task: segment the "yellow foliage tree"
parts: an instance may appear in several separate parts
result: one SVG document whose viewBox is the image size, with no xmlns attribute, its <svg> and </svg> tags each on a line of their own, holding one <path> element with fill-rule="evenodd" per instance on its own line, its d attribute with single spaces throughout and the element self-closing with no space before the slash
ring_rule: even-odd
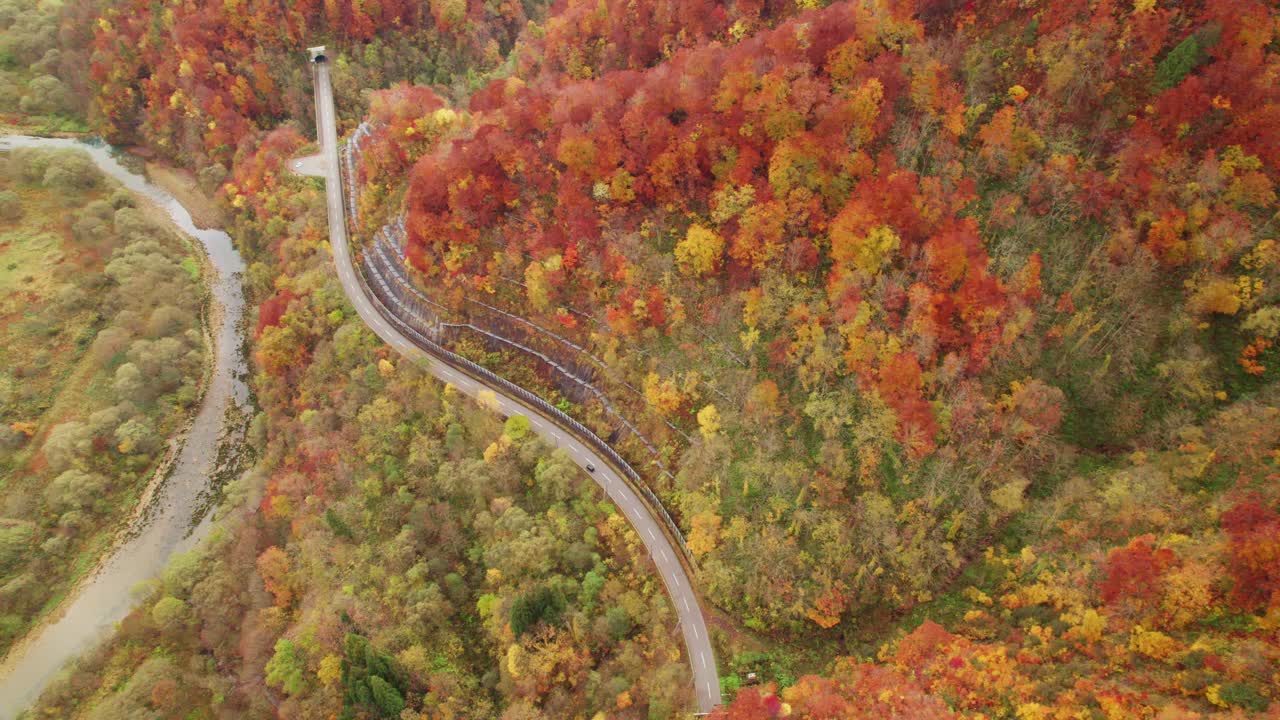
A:
<svg viewBox="0 0 1280 720">
<path fill-rule="evenodd" d="M 709 404 L 701 409 L 697 414 L 697 420 L 701 434 L 703 435 L 704 439 L 709 440 L 717 435 L 721 426 L 721 420 L 717 409 L 713 404 Z"/>
<path fill-rule="evenodd" d="M 1082 615 L 1080 622 L 1076 627 L 1078 634 L 1087 641 L 1094 642 L 1099 642 L 1102 638 L 1107 626 L 1106 618 L 1092 608 L 1088 608 Z"/>
<path fill-rule="evenodd" d="M 849 134 L 850 145 L 855 147 L 870 140 L 874 135 L 874 124 L 880 114 L 884 95 L 884 88 L 879 79 L 873 77 L 864 81 L 860 87 L 852 93 L 848 101 L 848 111 L 852 128 Z"/>
<path fill-rule="evenodd" d="M 992 503 L 1006 514 L 1010 514 L 1020 511 L 1024 505 L 1023 494 L 1030 482 L 1024 478 L 1020 477 L 1015 477 L 992 491 L 990 495 Z"/>
<path fill-rule="evenodd" d="M 384 378 L 388 378 L 395 373 L 395 367 L 391 362 L 384 358 L 378 360 L 378 370 L 380 375 Z"/>
<path fill-rule="evenodd" d="M 425 676 L 431 672 L 431 659 L 428 655 L 426 650 L 421 644 L 414 644 L 398 653 L 396 657 L 404 668 L 411 673 L 418 676 Z"/>
<path fill-rule="evenodd" d="M 692 528 L 687 541 L 690 552 L 699 557 L 714 550 L 719 543 L 722 518 L 712 510 L 706 510 L 694 515 L 691 520 Z"/>
<path fill-rule="evenodd" d="M 1017 720 L 1049 720 L 1053 717 L 1051 709 L 1038 703 L 1032 703 L 1020 704 L 1016 709 L 1016 716 Z"/>
<path fill-rule="evenodd" d="M 550 304 L 550 285 L 546 278 L 545 271 L 541 262 L 530 262 L 525 271 L 525 283 L 528 300 L 537 311 L 546 311 Z"/>
<path fill-rule="evenodd" d="M 495 393 L 491 390 L 483 389 L 476 394 L 476 400 L 477 404 L 486 409 L 496 412 L 499 408 L 499 404 Z"/>
<path fill-rule="evenodd" d="M 724 241 L 716 232 L 703 226 L 695 224 L 688 229 L 685 238 L 675 246 L 675 256 L 683 271 L 692 275 L 704 275 L 715 270 L 718 264 L 724 248 Z"/>
<path fill-rule="evenodd" d="M 504 454 L 512 446 L 512 441 L 510 437 L 504 434 L 500 436 L 486 448 L 483 454 L 484 462 L 491 463 L 496 459 Z"/>
<path fill-rule="evenodd" d="M 1182 645 L 1173 638 L 1158 631 L 1145 629 L 1141 625 L 1132 627 L 1129 643 L 1130 651 L 1159 660 L 1164 660 L 1180 650 Z"/>
<path fill-rule="evenodd" d="M 317 676 L 323 685 L 327 687 L 333 687 L 341 680 L 342 672 L 342 658 L 334 654 L 328 654 L 320 662 L 317 672 Z"/>
<path fill-rule="evenodd" d="M 1196 290 L 1188 302 L 1189 309 L 1198 314 L 1208 314 L 1212 313 L 1228 315 L 1233 315 L 1241 308 L 1241 300 L 1237 291 L 1237 286 L 1235 282 L 1224 278 L 1215 278 L 1202 283 Z"/>
<path fill-rule="evenodd" d="M 506 661 L 508 670 L 513 677 L 520 678 L 528 669 L 527 654 L 523 648 L 517 643 L 509 646 L 506 656 Z"/>
<path fill-rule="evenodd" d="M 882 225 L 874 227 L 864 234 L 860 234 L 858 230 L 864 219 L 860 208 L 852 205 L 843 209 L 831 224 L 830 235 L 833 256 L 838 262 L 847 263 L 870 277 L 876 275 L 883 266 L 891 260 L 901 243 L 900 238 L 892 228 Z"/>
<path fill-rule="evenodd" d="M 644 389 L 645 397 L 649 405 L 662 414 L 671 414 L 678 410 L 683 401 L 683 397 L 673 381 L 660 378 L 657 374 L 651 372 L 646 378 Z"/>
<path fill-rule="evenodd" d="M 766 379 L 756 384 L 749 392 L 746 405 L 749 413 L 765 417 L 772 417 L 778 413 L 779 390 L 775 381 Z"/>
<path fill-rule="evenodd" d="M 1164 577 L 1162 607 L 1168 627 L 1176 629 L 1185 627 L 1207 614 L 1214 603 L 1213 584 L 1215 577 L 1220 576 L 1201 563 L 1192 562 L 1170 572 Z"/>
</svg>

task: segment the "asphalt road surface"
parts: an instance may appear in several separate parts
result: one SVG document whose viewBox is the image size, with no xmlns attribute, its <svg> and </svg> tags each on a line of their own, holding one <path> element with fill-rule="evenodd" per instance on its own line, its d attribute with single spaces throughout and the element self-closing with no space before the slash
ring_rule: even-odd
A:
<svg viewBox="0 0 1280 720">
<path fill-rule="evenodd" d="M 302 174 L 322 174 L 326 181 L 326 197 L 330 239 L 336 267 L 343 290 L 363 321 L 384 341 L 406 357 L 420 363 L 437 377 L 473 397 L 486 390 L 495 398 L 498 413 L 528 416 L 532 429 L 551 445 L 565 450 L 581 468 L 591 463 L 596 469 L 590 475 L 625 515 L 645 545 L 665 585 L 679 619 L 691 667 L 699 712 L 708 713 L 721 702 L 716 660 L 696 594 L 674 548 L 640 497 L 609 465 L 587 445 L 549 419 L 533 412 L 526 406 L 428 354 L 388 323 L 374 306 L 353 267 L 345 223 L 335 114 L 328 63 L 313 64 L 317 115 L 317 131 L 322 149 L 319 156 L 292 161 L 293 170 Z"/>
</svg>

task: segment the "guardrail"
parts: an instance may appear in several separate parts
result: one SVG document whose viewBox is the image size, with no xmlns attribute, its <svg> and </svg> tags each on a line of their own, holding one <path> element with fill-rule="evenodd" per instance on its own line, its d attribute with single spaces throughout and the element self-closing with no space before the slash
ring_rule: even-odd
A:
<svg viewBox="0 0 1280 720">
<path fill-rule="evenodd" d="M 626 479 L 629 486 L 641 496 L 653 512 L 661 519 L 667 533 L 680 549 L 687 569 L 691 574 L 694 570 L 691 554 L 681 532 L 660 501 L 631 465 L 597 435 L 581 423 L 538 396 L 468 359 L 458 355 L 445 348 L 390 309 L 389 304 L 396 304 L 390 285 L 376 272 L 376 284 L 370 284 L 363 265 L 356 265 L 357 273 L 364 287 L 372 291 L 370 295 L 375 301 L 374 306 L 383 317 L 402 330 L 407 337 L 433 356 L 491 387 L 496 387 L 536 412 L 566 428 L 604 457 Z"/>
<path fill-rule="evenodd" d="M 433 301 L 415 287 L 405 271 L 402 261 L 407 233 L 402 213 L 375 232 L 375 238 L 361 259 L 368 261 L 370 250 L 376 259 L 380 259 L 386 272 L 416 298 L 415 306 L 422 305 L 419 309 L 436 316 L 432 321 L 433 332 L 440 328 L 471 331 L 491 341 L 520 351 L 542 362 L 555 373 L 594 396 L 607 413 L 643 444 L 653 457 L 663 476 L 674 480 L 674 475 L 668 470 L 658 449 L 628 418 L 616 409 L 606 393 L 592 383 L 598 369 L 607 369 L 607 365 L 584 348 L 535 323 L 467 296 L 463 298 L 467 304 L 497 317 L 497 322 L 515 323 L 531 330 L 523 334 L 527 341 L 550 340 L 552 346 L 558 345 L 569 349 L 570 353 L 588 360 L 597 367 L 587 368 L 567 361 L 553 350 L 548 350 L 548 355 L 502 333 L 500 329 L 480 326 L 472 322 L 447 322 L 441 319 L 449 314 L 448 309 Z M 359 153 L 364 140 L 372 134 L 371 125 L 366 121 L 359 125 L 341 149 L 341 170 L 347 187 L 354 187 L 356 174 L 355 156 Z M 360 216 L 356 192 L 344 193 L 352 226 L 358 224 Z M 669 420 L 662 418 L 663 424 L 687 443 L 694 442 L 690 436 Z M 623 380 L 618 383 L 640 397 L 640 391 Z M 406 298 L 400 293 L 397 297 L 401 305 Z M 588 375 L 584 378 L 579 372 L 588 369 Z M 352 227 L 353 237 L 357 228 Z"/>
<path fill-rule="evenodd" d="M 493 317 L 496 322 L 513 324 L 527 329 L 522 335 L 529 341 L 545 340 L 553 349 L 547 350 L 558 359 L 552 361 L 544 354 L 504 335 L 496 328 L 483 328 L 471 322 L 447 324 L 451 327 L 467 328 L 501 343 L 531 354 L 549 363 L 552 368 L 576 384 L 586 387 L 605 407 L 607 411 L 625 425 L 655 456 L 664 476 L 675 478 L 666 468 L 652 442 L 614 408 L 607 394 L 584 380 L 577 371 L 566 373 L 563 366 L 573 364 L 554 349 L 563 349 L 590 362 L 575 367 L 588 370 L 591 380 L 600 371 L 607 371 L 609 367 L 605 361 L 571 340 L 528 319 L 465 295 L 462 299 L 469 306 Z M 432 301 L 413 286 L 399 261 L 403 258 L 407 231 L 404 214 L 400 214 L 375 232 L 374 249 L 387 256 L 386 268 L 413 293 L 441 313 L 448 313 L 447 309 Z M 372 133 L 372 126 L 366 120 L 355 129 L 342 148 L 342 167 L 347 185 L 354 188 L 356 175 L 356 159 L 364 142 Z M 355 191 L 345 195 L 352 224 L 358 224 L 360 215 Z M 664 425 L 688 444 L 694 442 L 691 436 L 667 418 L 660 418 Z M 642 399 L 643 393 L 624 379 L 608 379 Z M 600 327 L 600 322 L 592 316 L 570 306 L 568 311 Z M 703 380 L 703 385 L 726 401 L 729 397 Z M 639 354 L 649 357 L 649 353 L 637 347 Z M 504 276 L 503 281 L 516 282 Z"/>
<path fill-rule="evenodd" d="M 393 279 L 387 284 L 396 291 L 392 294 L 396 305 L 404 306 L 406 302 L 410 304 L 409 310 L 429 324 L 433 331 L 446 330 L 466 330 L 490 339 L 495 342 L 515 349 L 540 361 L 555 372 L 595 397 L 602 407 L 646 447 L 663 474 L 673 477 L 662 462 L 659 450 L 622 413 L 617 410 L 604 392 L 556 359 L 540 351 L 491 330 L 469 322 L 457 323 L 444 321 L 439 315 L 446 309 L 433 301 L 412 285 L 394 258 L 390 256 L 381 241 L 375 241 L 362 257 L 368 270 L 377 273 L 384 281 L 388 275 Z"/>
<path fill-rule="evenodd" d="M 476 363 L 445 348 L 438 341 L 443 329 L 451 326 L 473 330 L 537 356 L 589 390 L 655 455 L 655 461 L 666 475 L 671 476 L 657 457 L 657 451 L 630 422 L 616 413 L 597 389 L 569 373 L 543 354 L 469 324 L 445 323 L 430 306 L 444 309 L 412 288 L 398 282 L 392 285 L 375 264 L 369 263 L 362 257 L 360 262 L 354 262 L 358 277 L 378 312 L 424 351 L 489 386 L 498 388 L 530 409 L 565 428 L 605 458 L 644 501 L 653 515 L 659 518 L 665 534 L 680 550 L 682 564 L 690 575 L 697 571 L 682 533 L 659 499 L 637 471 L 609 445 L 590 429 L 544 399 Z M 344 146 L 341 155 L 343 160 L 340 175 L 348 186 L 355 173 L 350 154 Z M 350 218 L 354 221 L 359 215 L 354 193 L 344 193 L 348 199 Z M 402 308 L 415 323 L 407 322 L 392 306 Z M 379 248 L 383 262 L 394 267 L 383 249 Z M 359 129 L 354 137 L 361 139 L 368 133 Z M 405 298 L 410 291 L 414 297 Z"/>
<path fill-rule="evenodd" d="M 596 378 L 598 371 L 608 371 L 608 364 L 581 345 L 528 319 L 466 295 L 462 299 L 473 311 L 467 316 L 474 319 L 477 313 L 489 316 L 498 324 L 506 323 L 524 328 L 523 337 L 530 341 L 543 340 L 552 347 L 587 361 L 574 366 L 589 371 L 589 378 Z M 379 230 L 374 242 L 375 249 L 388 258 L 386 267 L 415 294 L 427 298 L 412 285 L 401 263 L 390 260 L 402 258 L 405 237 L 404 216 L 400 215 L 391 223 Z M 543 355 L 490 328 L 482 329 L 473 323 L 458 323 L 480 333 L 497 338 L 501 342 L 513 345 L 527 352 Z M 591 385 L 592 391 L 615 417 L 626 424 L 626 418 L 615 410 L 603 392 Z M 690 444 L 694 441 L 688 434 L 669 420 L 661 418 L 669 430 Z M 623 388 L 642 399 L 643 393 L 624 379 L 609 378 L 610 382 Z M 570 361 L 564 359 L 563 354 L 548 350 L 558 356 L 553 365 L 558 369 Z M 652 444 L 633 427 L 628 428 L 652 449 Z M 575 371 L 570 378 L 579 384 L 583 382 Z"/>
</svg>

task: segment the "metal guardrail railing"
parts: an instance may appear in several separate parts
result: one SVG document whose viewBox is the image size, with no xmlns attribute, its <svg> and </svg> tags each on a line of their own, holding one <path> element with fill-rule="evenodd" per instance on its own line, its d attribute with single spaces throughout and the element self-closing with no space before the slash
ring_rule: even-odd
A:
<svg viewBox="0 0 1280 720">
<path fill-rule="evenodd" d="M 556 373 L 591 394 L 610 415 L 643 444 L 653 457 L 663 476 L 674 480 L 674 475 L 667 469 L 657 448 L 627 417 L 617 410 L 607 394 L 559 360 L 490 328 L 482 327 L 471 322 L 453 323 L 441 319 L 449 310 L 433 301 L 415 287 L 401 264 L 407 232 L 403 213 L 376 231 L 372 245 L 376 255 L 381 255 L 386 271 L 438 316 L 434 321 L 448 329 L 468 330 L 499 344 L 513 348 L 540 360 Z M 547 338 L 594 363 L 600 369 L 606 369 L 607 365 L 584 348 L 526 319 L 499 309 L 470 297 L 465 297 L 464 302 L 499 316 L 501 320 L 517 323 L 533 330 L 533 336 Z M 359 153 L 362 144 L 372 131 L 368 122 L 362 122 L 341 149 L 342 169 L 346 185 L 353 188 L 356 169 L 354 156 Z M 360 215 L 355 192 L 346 192 L 349 216 L 353 225 L 358 224 Z M 661 422 L 686 442 L 691 443 L 693 438 L 664 417 Z M 639 396 L 641 392 L 622 380 L 621 385 Z"/>
<path fill-rule="evenodd" d="M 377 311 L 425 351 L 461 371 L 513 397 L 526 406 L 571 431 L 614 466 L 661 521 L 667 535 L 680 548 L 687 571 L 692 574 L 696 569 L 682 533 L 659 499 L 637 471 L 609 445 L 590 429 L 544 399 L 476 363 L 445 348 L 438 342 L 445 327 L 465 328 L 485 335 L 538 357 L 588 389 L 655 455 L 655 461 L 666 475 L 670 474 L 656 457 L 657 451 L 632 424 L 614 410 L 599 390 L 573 375 L 543 354 L 470 324 L 445 323 L 433 308 L 445 309 L 408 284 L 385 278 L 384 269 L 362 257 L 361 262 L 354 263 L 362 286 L 367 289 Z M 349 187 L 354 176 L 354 165 L 348 147 L 341 148 L 343 182 Z M 354 223 L 359 216 L 355 193 L 347 192 L 350 220 Z M 386 254 L 386 248 L 376 247 L 376 258 L 388 268 L 395 268 L 394 260 Z M 357 144 L 369 133 L 363 123 L 353 136 Z M 417 323 L 410 323 L 393 310 L 392 306 L 400 308 Z M 380 232 L 388 243 L 392 235 Z M 397 221 L 403 231 L 403 217 Z"/>
<path fill-rule="evenodd" d="M 418 297 L 441 312 L 447 312 L 446 308 L 432 301 L 414 287 L 398 260 L 403 257 L 407 231 L 404 214 L 400 214 L 376 232 L 374 244 L 388 256 L 387 269 L 397 276 Z M 608 370 L 607 363 L 583 347 L 563 336 L 525 318 L 465 295 L 462 301 L 502 320 L 527 328 L 533 336 L 544 338 L 588 360 L 599 370 Z M 666 468 L 653 444 L 620 413 L 616 411 L 607 395 L 574 373 L 564 375 L 576 384 L 588 388 L 605 406 L 607 411 L 625 425 L 654 455 L 665 476 L 674 477 Z M 360 152 L 363 141 L 372 134 L 371 125 L 366 121 L 359 125 L 342 148 L 343 169 L 348 187 L 354 187 L 356 175 L 356 156 Z M 502 343 L 530 353 L 536 353 L 526 346 L 490 329 L 483 329 L 473 323 L 457 323 L 457 327 L 466 327 Z M 349 216 L 354 224 L 359 222 L 359 210 L 355 192 L 346 193 Z M 660 418 L 664 425 L 687 443 L 694 442 L 689 434 L 666 418 Z M 643 392 L 624 380 L 616 378 L 615 382 L 635 395 L 643 397 Z M 599 320 L 574 308 L 569 308 L 570 312 L 598 326 Z M 712 392 L 728 400 L 718 389 L 703 382 Z M 557 371 L 563 371 L 563 359 L 552 364 Z M 646 357 L 650 354 L 640 350 Z M 538 352 L 541 359 L 547 358 Z"/>
<path fill-rule="evenodd" d="M 390 276 L 389 284 L 399 290 L 396 294 L 397 305 L 407 301 L 419 306 L 427 306 L 417 311 L 420 316 L 433 314 L 437 317 L 426 320 L 434 326 L 443 329 L 470 331 L 535 358 L 560 375 L 592 395 L 610 415 L 616 419 L 646 447 L 663 473 L 670 476 L 660 457 L 659 450 L 624 415 L 615 408 L 606 394 L 585 378 L 579 376 L 572 368 L 566 367 L 556 359 L 536 349 L 486 328 L 468 322 L 460 323 L 447 322 L 437 316 L 443 308 L 413 286 L 396 260 L 391 256 L 379 240 L 373 243 L 370 269 L 375 269 L 385 279 Z M 364 262 L 370 263 L 370 257 L 367 251 Z"/>
<path fill-rule="evenodd" d="M 660 501 L 633 467 L 597 435 L 581 423 L 538 396 L 468 359 L 451 352 L 391 310 L 390 305 L 398 304 L 391 286 L 377 271 L 373 273 L 375 282 L 371 284 L 362 265 L 357 265 L 357 271 L 364 286 L 372 290 L 371 295 L 376 301 L 375 308 L 390 322 L 399 328 L 412 340 L 429 353 L 452 366 L 517 399 L 522 403 L 571 431 L 609 461 L 628 481 L 628 485 L 639 494 L 662 521 L 669 535 L 677 543 L 692 571 L 692 557 L 681 532 Z"/>
<path fill-rule="evenodd" d="M 597 371 L 608 371 L 607 363 L 577 343 L 528 319 L 465 295 L 462 300 L 473 308 L 479 308 L 480 312 L 495 317 L 498 322 L 506 322 L 525 328 L 530 339 L 540 338 L 588 361 L 594 368 L 592 375 Z M 437 307 L 442 307 L 426 298 L 412 283 L 400 262 L 392 262 L 403 256 L 405 232 L 403 214 L 392 223 L 379 230 L 374 243 L 387 259 L 387 269 L 415 294 Z M 530 353 L 552 362 L 536 351 L 490 329 L 482 329 L 473 323 L 458 323 L 458 327 L 464 326 Z M 607 410 L 625 424 L 629 424 L 621 413 L 617 412 L 604 393 L 573 372 L 565 376 L 586 387 L 605 405 Z M 693 443 L 690 436 L 669 420 L 662 418 L 663 424 L 687 443 Z M 624 380 L 611 378 L 612 382 L 619 385 L 638 397 L 643 398 L 642 392 Z M 651 443 L 632 426 L 627 428 L 657 455 Z M 553 366 L 563 373 L 564 360 L 555 360 Z"/>
</svg>

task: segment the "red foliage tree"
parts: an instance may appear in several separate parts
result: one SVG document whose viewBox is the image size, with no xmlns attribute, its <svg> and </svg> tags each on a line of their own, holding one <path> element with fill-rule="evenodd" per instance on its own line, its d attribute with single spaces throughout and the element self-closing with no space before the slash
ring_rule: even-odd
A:
<svg viewBox="0 0 1280 720">
<path fill-rule="evenodd" d="M 296 297 L 293 292 L 287 289 L 278 290 L 274 295 L 263 302 L 259 307 L 255 337 L 260 336 L 264 328 L 279 325 L 281 317 L 287 309 L 289 302 Z"/>
<path fill-rule="evenodd" d="M 746 688 L 739 692 L 728 705 L 717 707 L 708 718 L 715 720 L 767 720 L 780 717 L 783 702 L 776 694 L 774 686 L 770 684 L 761 688 Z"/>
<path fill-rule="evenodd" d="M 1256 497 L 1239 503 L 1221 516 L 1221 525 L 1228 538 L 1228 568 L 1234 581 L 1231 599 L 1238 608 L 1249 611 L 1280 605 L 1280 514 L 1273 508 L 1265 505 Z"/>
<path fill-rule="evenodd" d="M 884 400 L 898 415 L 898 439 L 917 457 L 928 454 L 934 447 L 934 440 L 938 427 L 929 404 L 923 395 L 922 374 L 920 366 L 914 355 L 900 352 L 880 370 L 877 389 Z"/>
<path fill-rule="evenodd" d="M 930 694 L 915 681 L 892 668 L 840 659 L 836 664 L 831 677 L 804 676 L 784 693 L 784 699 L 790 703 L 796 716 L 816 720 L 945 720 L 957 717 L 940 698 Z"/>
<path fill-rule="evenodd" d="M 835 664 L 829 677 L 807 675 L 778 695 L 771 686 L 743 688 L 730 704 L 717 709 L 710 717 L 720 720 L 762 720 L 781 717 L 789 717 L 804 720 L 948 720 L 957 717 L 940 698 L 929 694 L 915 681 L 892 668 L 840 658 Z"/>
<path fill-rule="evenodd" d="M 1148 534 L 1133 538 L 1126 547 L 1112 549 L 1109 553 L 1104 568 L 1104 578 L 1100 586 L 1101 599 L 1108 604 L 1131 598 L 1142 600 L 1151 598 L 1160 591 L 1160 577 L 1178 562 L 1177 556 L 1168 548 L 1153 549 L 1152 544 L 1154 536 Z"/>
</svg>

